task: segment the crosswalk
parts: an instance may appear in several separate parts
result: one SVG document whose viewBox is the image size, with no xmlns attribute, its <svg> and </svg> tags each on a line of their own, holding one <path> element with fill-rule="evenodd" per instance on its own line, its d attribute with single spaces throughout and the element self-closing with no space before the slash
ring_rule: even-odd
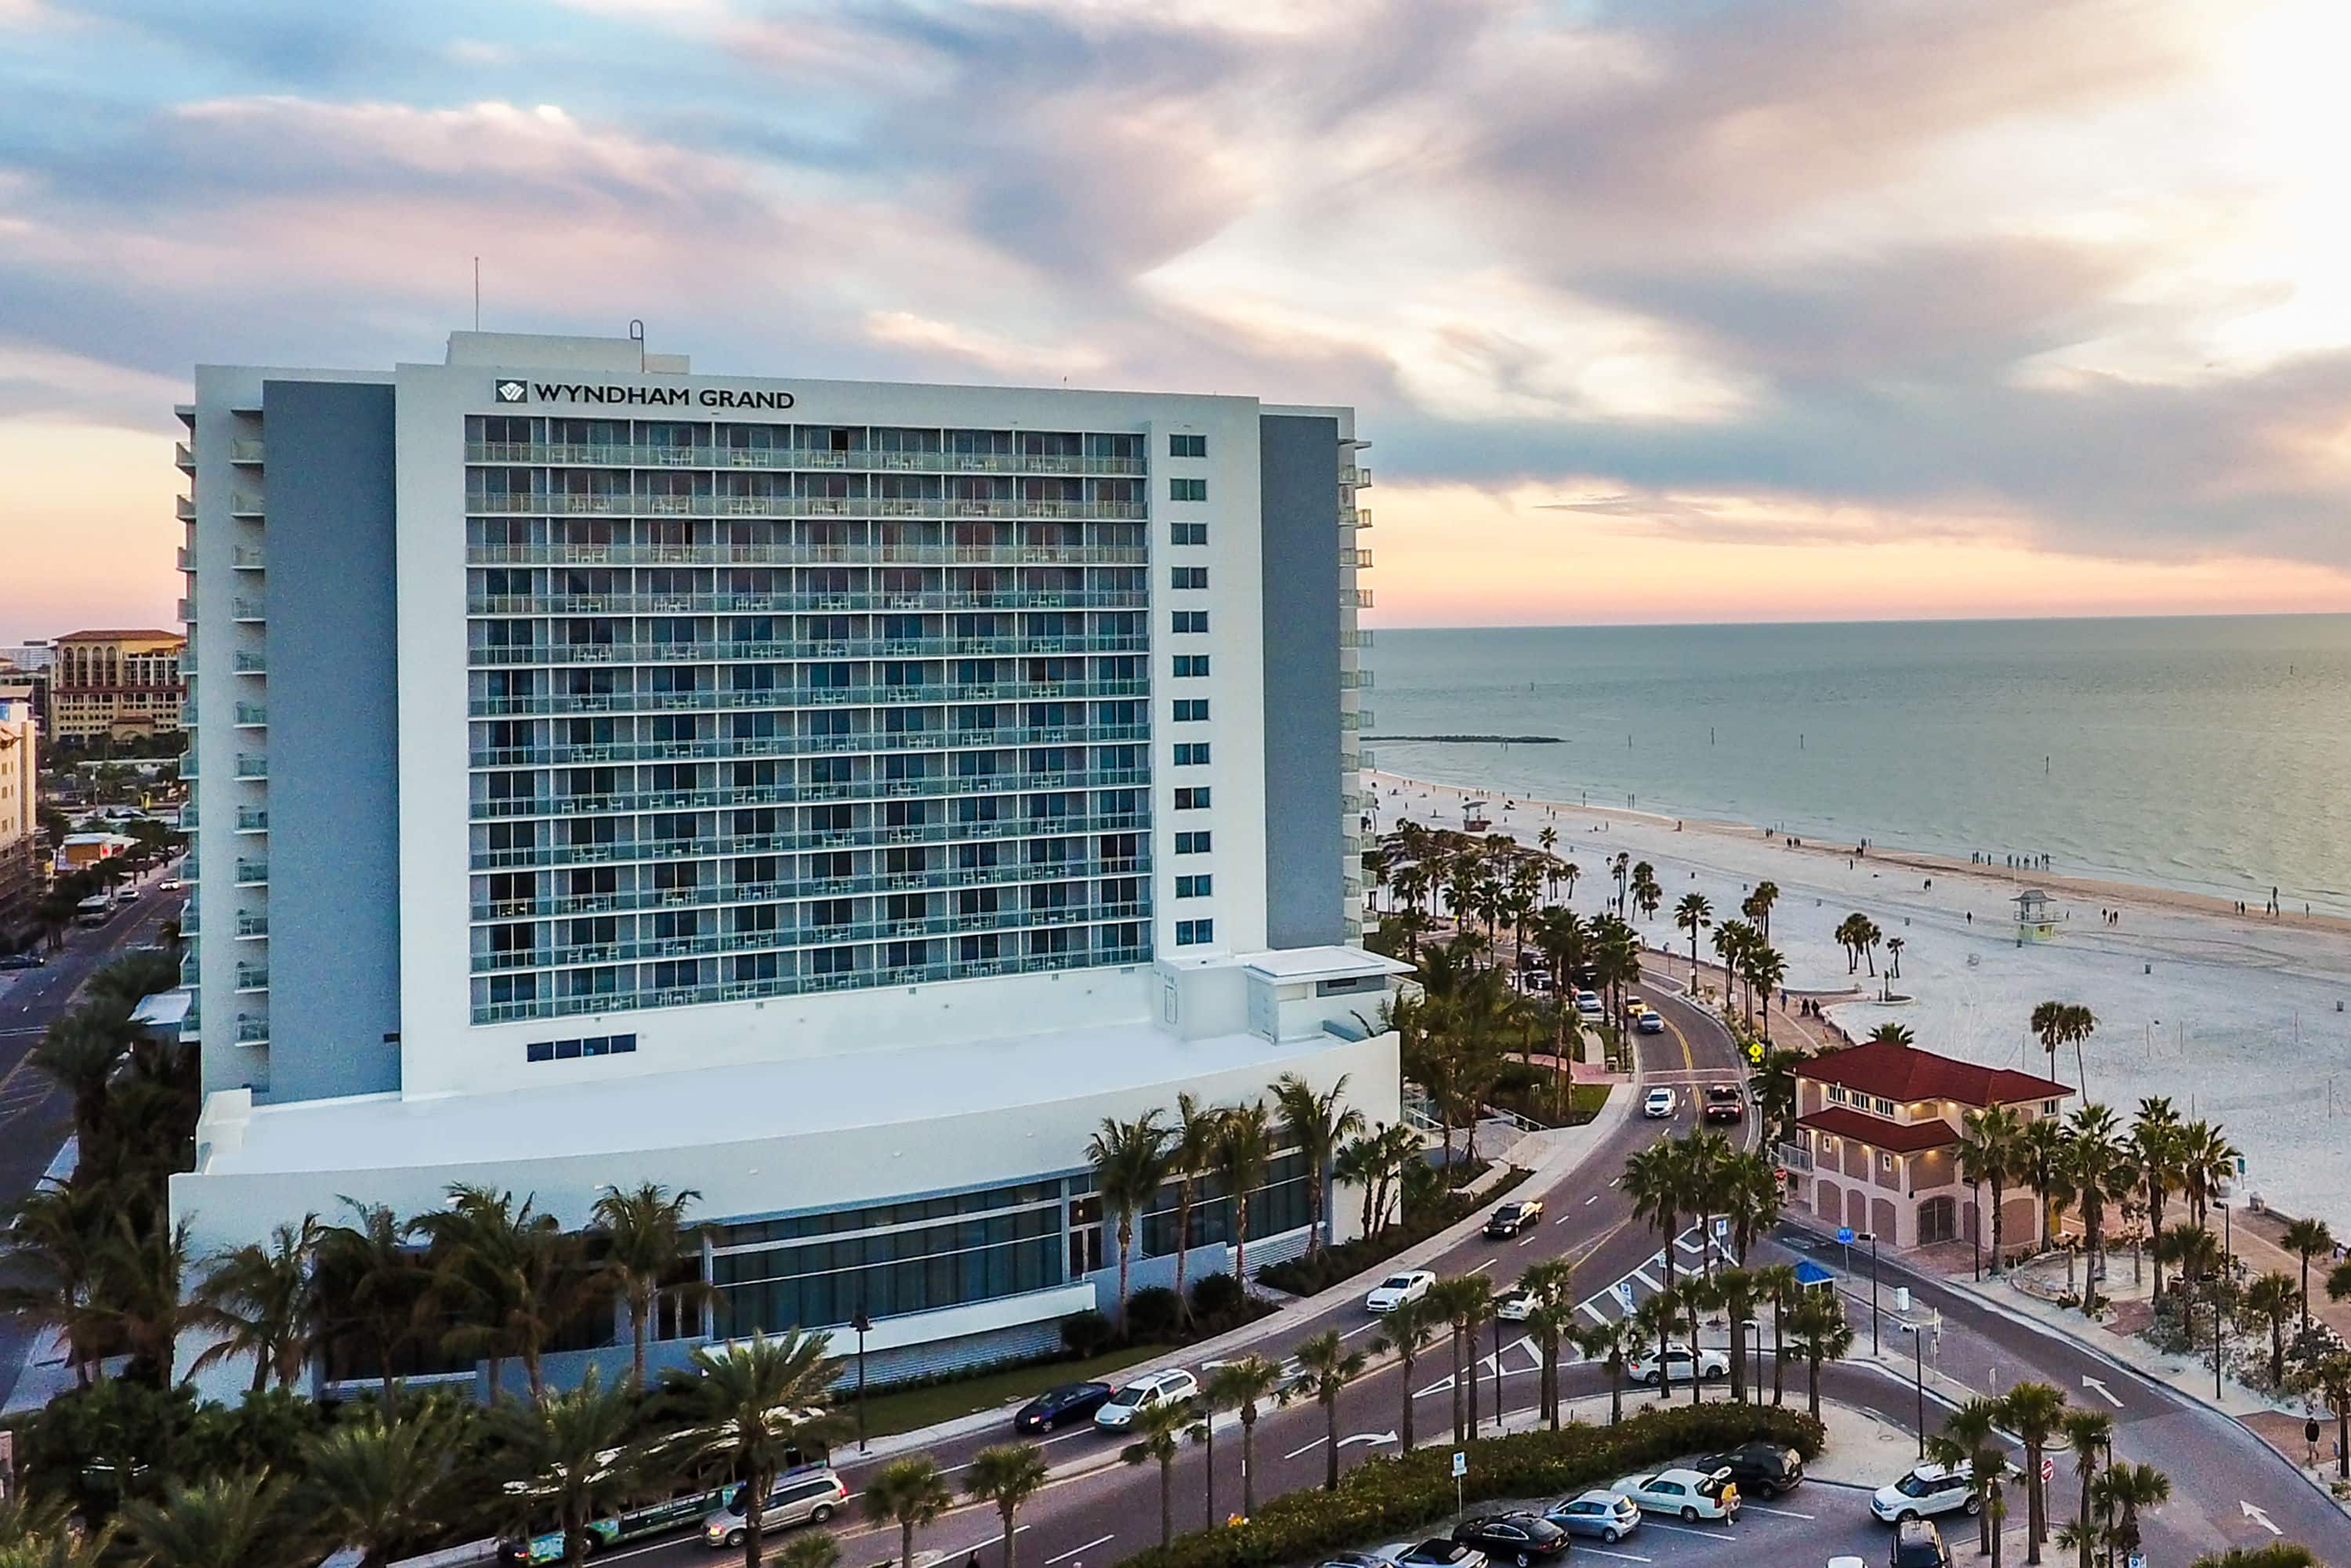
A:
<svg viewBox="0 0 2351 1568">
<path fill-rule="evenodd" d="M 1577 1312 L 1596 1324 L 1628 1317 L 1642 1301 L 1664 1289 L 1667 1253 L 1662 1249 L 1619 1280 L 1578 1303 Z M 1699 1272 L 1712 1263 L 1729 1266 L 1737 1263 L 1728 1239 L 1694 1224 L 1673 1239 L 1677 1273 Z"/>
</svg>

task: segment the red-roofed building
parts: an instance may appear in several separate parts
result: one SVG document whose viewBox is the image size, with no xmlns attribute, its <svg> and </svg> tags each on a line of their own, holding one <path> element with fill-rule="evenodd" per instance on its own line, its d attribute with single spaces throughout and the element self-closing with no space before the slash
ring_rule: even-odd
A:
<svg viewBox="0 0 2351 1568">
<path fill-rule="evenodd" d="M 1989 1194 L 1971 1191 L 1959 1169 L 1959 1145 L 1966 1114 L 1997 1105 L 2010 1107 L 2024 1121 L 2060 1115 L 2074 1090 L 2033 1074 L 1982 1066 L 1902 1045 L 1874 1041 L 1811 1058 L 1797 1066 L 1797 1142 L 1780 1152 L 1795 1180 L 1794 1207 L 1809 1208 L 1823 1225 L 1876 1232 L 1881 1246 L 1900 1249 L 1949 1240 L 1991 1239 Z M 2020 1187 L 2008 1194 L 2001 1235 L 2014 1245 L 2037 1236 L 2037 1201 Z"/>
</svg>

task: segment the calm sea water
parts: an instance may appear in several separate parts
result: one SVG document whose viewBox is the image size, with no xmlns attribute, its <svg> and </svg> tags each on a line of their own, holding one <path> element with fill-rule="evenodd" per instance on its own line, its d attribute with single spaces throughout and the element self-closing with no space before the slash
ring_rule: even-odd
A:
<svg viewBox="0 0 2351 1568">
<path fill-rule="evenodd" d="M 1960 855 L 2047 852 L 2054 868 L 2259 902 L 2279 885 L 2286 901 L 2351 915 L 2351 615 L 2213 618 L 1380 632 L 1365 661 L 1375 675 L 1371 734 L 1534 733 L 1565 737 L 1559 747 L 1374 742 L 1381 768 L 1502 792 L 1771 825 L 1830 842 L 1859 840 Z"/>
</svg>

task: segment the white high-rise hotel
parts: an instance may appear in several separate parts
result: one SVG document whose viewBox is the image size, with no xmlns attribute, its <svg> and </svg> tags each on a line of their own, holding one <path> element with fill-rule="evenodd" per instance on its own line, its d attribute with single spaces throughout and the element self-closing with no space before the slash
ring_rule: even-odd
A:
<svg viewBox="0 0 2351 1568">
<path fill-rule="evenodd" d="M 200 367 L 183 457 L 197 838 L 187 973 L 206 1096 L 195 1169 L 172 1186 L 200 1249 L 237 1243 L 348 1197 L 420 1213 L 459 1180 L 507 1189 L 578 1225 L 602 1191 L 648 1181 L 698 1189 L 714 1304 L 671 1340 L 876 1319 L 869 1343 L 908 1372 L 1047 1345 L 1116 1260 L 1084 1155 L 1102 1119 L 1171 1109 L 1179 1092 L 1237 1103 L 1291 1071 L 1386 1122 L 1399 1115 L 1395 1037 L 1375 1030 L 1395 965 L 1358 948 L 1357 487 L 1352 410 L 1267 407 L 1249 398 L 714 378 L 631 340 L 455 334 L 444 362 L 371 372 Z M 1295 1250 L 1307 1225 L 1302 1163 L 1285 1153 L 1249 1207 L 1251 1263 Z M 1195 1270 L 1226 1260 L 1231 1204 L 1211 1200 L 1195 1217 Z M 1141 1225 L 1139 1281 L 1162 1279 L 1177 1246 L 1168 1212 Z M 1358 1202 L 1332 1194 L 1337 1233 L 1353 1233 Z"/>
</svg>

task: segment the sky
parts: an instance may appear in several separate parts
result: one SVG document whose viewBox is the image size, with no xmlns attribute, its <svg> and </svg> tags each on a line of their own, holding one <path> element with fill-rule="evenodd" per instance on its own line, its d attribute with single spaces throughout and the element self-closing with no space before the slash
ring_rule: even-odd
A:
<svg viewBox="0 0 2351 1568">
<path fill-rule="evenodd" d="M 0 642 L 94 624 L 172 624 L 176 402 L 199 361 L 371 367 L 437 359 L 447 330 L 470 324 L 476 255 L 486 329 L 619 334 L 631 318 L 708 372 L 1172 389 L 1353 406 L 1371 443 L 1374 625 L 2351 611 L 2351 95 L 2340 88 L 2351 10 L 2335 0 L 415 0 L 320 5 L 313 0 L 0 0 Z"/>
</svg>

